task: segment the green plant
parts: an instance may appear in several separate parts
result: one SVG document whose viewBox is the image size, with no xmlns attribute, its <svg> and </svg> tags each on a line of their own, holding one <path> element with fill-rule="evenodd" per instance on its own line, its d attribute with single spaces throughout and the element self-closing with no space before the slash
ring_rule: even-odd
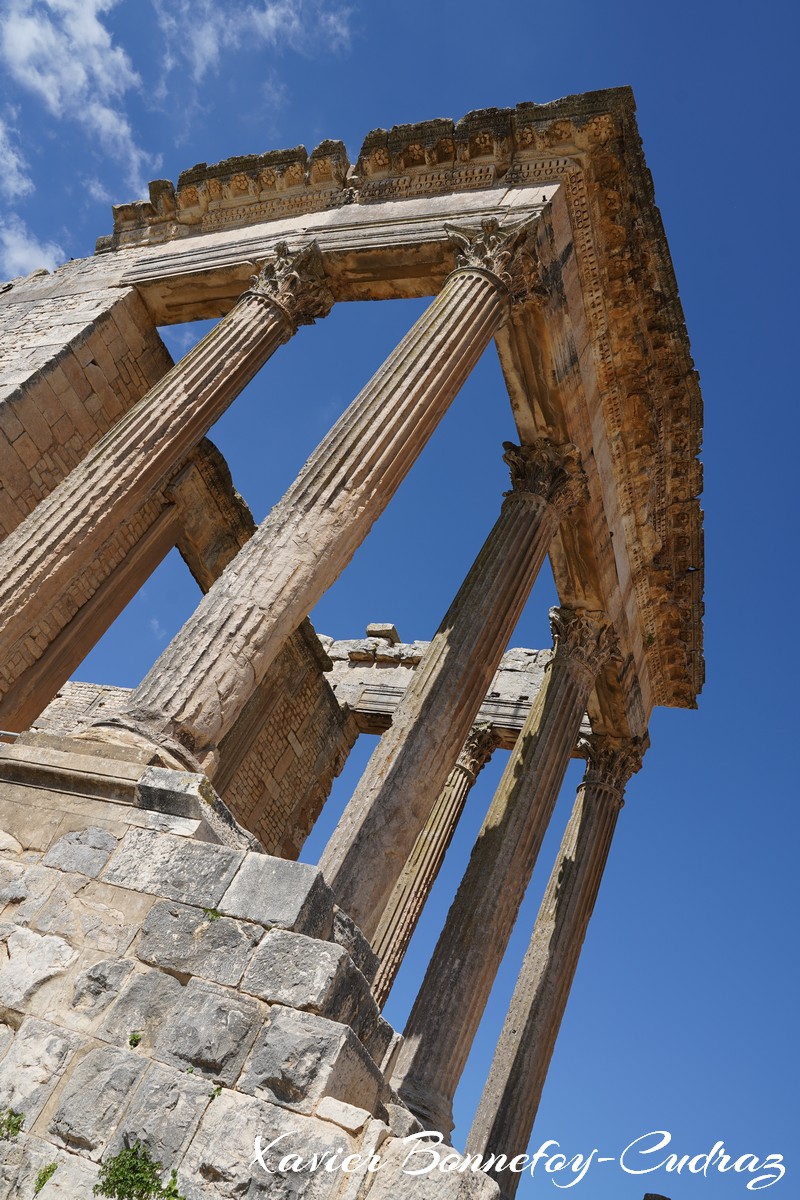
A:
<svg viewBox="0 0 800 1200">
<path fill-rule="evenodd" d="M 210 1097 L 212 1100 L 216 1098 L 221 1094 L 222 1090 L 222 1084 L 215 1086 L 210 1093 Z"/>
<path fill-rule="evenodd" d="M 160 1177 L 163 1171 L 162 1164 L 153 1160 L 146 1146 L 137 1142 L 131 1147 L 127 1147 L 101 1165 L 98 1181 L 93 1187 L 93 1194 L 113 1200 L 187 1200 L 177 1190 L 177 1176 L 174 1169 L 166 1186 L 161 1184 Z"/>
<path fill-rule="evenodd" d="M 128 1043 L 131 1048 L 136 1048 L 140 1043 L 142 1039 L 142 1033 L 139 1031 L 133 1031 L 129 1036 Z"/>
<path fill-rule="evenodd" d="M 24 1123 L 24 1114 L 16 1111 L 10 1108 L 6 1108 L 0 1115 L 0 1139 L 14 1140 L 21 1131 Z"/>
<path fill-rule="evenodd" d="M 42 1190 L 46 1184 L 56 1171 L 58 1166 L 57 1162 L 51 1162 L 39 1170 L 35 1178 L 34 1191 L 34 1196 L 38 1195 Z"/>
<path fill-rule="evenodd" d="M 215 921 L 220 919 L 222 915 L 217 909 L 212 907 L 213 908 L 203 908 L 204 917 L 209 921 Z"/>
</svg>

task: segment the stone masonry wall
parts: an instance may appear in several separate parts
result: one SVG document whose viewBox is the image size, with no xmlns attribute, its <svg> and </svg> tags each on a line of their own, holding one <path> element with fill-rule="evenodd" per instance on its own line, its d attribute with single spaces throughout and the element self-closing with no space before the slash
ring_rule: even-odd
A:
<svg viewBox="0 0 800 1200">
<path fill-rule="evenodd" d="M 166 372 L 173 363 L 136 289 L 108 286 L 101 270 L 67 264 L 52 276 L 42 272 L 16 282 L 0 296 L 0 537 L 14 529 L 36 504 L 62 480 L 110 426 Z"/>
<path fill-rule="evenodd" d="M 400 1173 L 402 1139 L 419 1127 L 388 1086 L 398 1036 L 381 1017 L 369 986 L 377 960 L 354 925 L 335 908 L 333 895 L 316 868 L 198 839 L 198 823 L 169 811 L 180 794 L 182 774 L 105 759 L 95 743 L 95 771 L 139 777 L 136 806 L 77 794 L 60 786 L 14 782 L 14 750 L 0 750 L 0 1114 L 22 1114 L 22 1131 L 0 1141 L 0 1200 L 32 1200 L 38 1171 L 55 1162 L 56 1170 L 40 1191 L 42 1199 L 88 1200 L 102 1161 L 138 1140 L 166 1170 L 177 1169 L 179 1190 L 189 1199 L 249 1197 L 320 1200 L 397 1197 L 495 1197 L 497 1187 L 485 1178 L 416 1180 Z M 387 1167 L 377 1176 L 326 1171 L 269 1173 L 253 1158 L 256 1135 L 266 1144 L 283 1133 L 286 1149 L 302 1153 L 380 1153 Z M 43 781 L 56 754 L 67 764 L 79 743 L 34 738 L 16 752 Z"/>
</svg>

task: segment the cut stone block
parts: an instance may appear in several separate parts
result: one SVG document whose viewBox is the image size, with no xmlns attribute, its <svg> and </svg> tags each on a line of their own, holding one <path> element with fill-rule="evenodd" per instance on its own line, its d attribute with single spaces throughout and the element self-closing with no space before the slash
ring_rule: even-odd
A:
<svg viewBox="0 0 800 1200">
<path fill-rule="evenodd" d="M 4 938 L 8 956 L 7 960 L 0 968 L 0 1002 L 10 1008 L 19 1009 L 45 981 L 65 971 L 77 956 L 77 952 L 62 938 L 54 936 L 43 936 L 23 927 L 13 927 Z"/>
<path fill-rule="evenodd" d="M 89 827 L 85 830 L 68 833 L 54 844 L 45 856 L 44 865 L 67 872 L 78 872 L 92 877 L 97 876 L 106 864 L 111 854 L 117 845 L 118 839 L 108 831 L 97 827 Z"/>
<path fill-rule="evenodd" d="M 346 949 L 355 964 L 371 985 L 372 984 L 380 964 L 380 960 L 368 941 L 351 917 L 341 909 L 337 907 L 334 914 L 332 940 Z"/>
<path fill-rule="evenodd" d="M 195 1131 L 213 1094 L 212 1086 L 207 1080 L 159 1063 L 152 1063 L 148 1068 L 104 1155 L 105 1160 L 116 1154 L 125 1146 L 133 1146 L 137 1141 L 145 1146 L 155 1161 L 161 1162 L 166 1173 L 176 1166 L 183 1149 Z"/>
<path fill-rule="evenodd" d="M 25 1113 L 25 1129 L 30 1128 L 56 1086 L 71 1055 L 79 1043 L 79 1037 L 36 1018 L 28 1018 L 22 1024 L 7 1055 L 0 1063 L 0 1110 L 10 1109 Z"/>
<path fill-rule="evenodd" d="M 247 854 L 239 870 L 218 905 L 222 913 L 250 920 L 269 927 L 278 927 L 300 931 L 314 937 L 327 938 L 333 926 L 333 895 L 318 869 L 310 865 L 262 855 Z"/>
<path fill-rule="evenodd" d="M 212 984 L 192 979 L 184 990 L 180 1004 L 163 1027 L 156 1041 L 154 1054 L 163 1061 L 198 1073 L 229 1086 L 235 1082 L 263 1018 L 263 1009 L 257 1002 L 240 997 L 237 993 Z"/>
<path fill-rule="evenodd" d="M 217 910 L 205 910 L 162 900 L 154 905 L 144 923 L 137 951 L 139 959 L 152 965 L 201 977 L 224 984 L 235 985 L 241 978 L 251 953 L 263 934 L 261 926 L 214 915 Z"/>
<path fill-rule="evenodd" d="M 339 1157 L 358 1151 L 357 1142 L 341 1129 L 310 1117 L 303 1117 L 270 1104 L 232 1093 L 224 1093 L 208 1107 L 178 1173 L 179 1191 L 190 1200 L 263 1200 L 331 1200 L 339 1195 L 343 1176 L 337 1171 L 280 1172 L 278 1168 L 281 1157 L 293 1152 L 307 1160 L 313 1155 L 324 1155 L 339 1151 Z M 270 1171 L 264 1170 L 253 1150 L 257 1144 Z M 266 1148 L 277 1138 L 281 1139 L 272 1151 Z"/>
<path fill-rule="evenodd" d="M 58 1142 L 97 1161 L 136 1085 L 143 1074 L 147 1063 L 130 1051 L 107 1046 L 89 1051 L 74 1068 L 62 1088 L 57 1107 L 48 1130 Z"/>
<path fill-rule="evenodd" d="M 310 1112 L 318 1101 L 325 1095 L 376 1112 L 383 1087 L 383 1079 L 375 1065 L 349 1027 L 312 1014 L 275 1006 L 270 1012 L 269 1020 L 257 1040 L 238 1085 L 239 1090 L 301 1112 Z"/>
<path fill-rule="evenodd" d="M 107 883 L 206 907 L 216 907 L 244 857 L 243 852 L 143 829 L 136 828 L 128 831 L 117 851 L 112 857 L 103 877 Z"/>
<path fill-rule="evenodd" d="M 119 997 L 102 1023 L 98 1031 L 98 1036 L 120 1045 L 127 1044 L 131 1033 L 140 1033 L 145 1050 L 150 1047 L 168 1017 L 178 1004 L 184 990 L 177 979 L 156 970 L 135 973 L 126 983 Z"/>
<path fill-rule="evenodd" d="M 370 1113 L 366 1110 L 333 1098 L 329 1096 L 324 1096 L 317 1106 L 316 1113 L 319 1119 L 333 1122 L 351 1134 L 358 1134 L 372 1118 Z"/>
<path fill-rule="evenodd" d="M 123 982 L 133 968 L 133 963 L 127 960 L 117 959 L 106 959 L 95 963 L 79 974 L 76 980 L 71 1003 L 73 1007 L 89 1016 L 94 1016 L 104 1011 L 117 995 Z"/>
</svg>

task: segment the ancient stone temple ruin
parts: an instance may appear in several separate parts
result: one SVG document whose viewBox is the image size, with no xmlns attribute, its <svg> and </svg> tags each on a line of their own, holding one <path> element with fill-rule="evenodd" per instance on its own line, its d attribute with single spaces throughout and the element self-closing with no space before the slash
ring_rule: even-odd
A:
<svg viewBox="0 0 800 1200">
<path fill-rule="evenodd" d="M 352 166 L 340 141 L 203 165 L 150 187 L 150 200 L 120 205 L 94 256 L 8 283 L 0 297 L 0 855 L 3 956 L 0 968 L 0 1198 L 85 1198 L 120 1150 L 140 1143 L 186 1197 L 412 1198 L 514 1197 L 521 1175 L 494 1167 L 415 1177 L 403 1170 L 411 1135 L 425 1128 L 451 1135 L 453 1097 L 571 758 L 587 762 L 463 1154 L 524 1154 L 629 777 L 641 768 L 653 706 L 693 707 L 702 684 L 701 404 L 672 267 L 627 88 L 371 132 Z M 494 339 L 519 436 L 501 448 L 510 478 L 492 529 L 430 643 L 401 641 L 394 626 L 377 624 L 335 642 L 307 618 L 381 515 L 478 359 Z M 325 437 L 281 500 L 257 527 L 206 433 L 293 333 L 342 301 L 429 296 L 429 306 Z M 172 547 L 178 548 L 205 595 L 196 610 L 134 690 L 68 682 L 83 658 Z M 395 1031 L 380 1014 L 477 773 L 498 747 L 510 753 L 405 1029 Z M 296 860 L 359 733 L 382 735 L 317 867 Z M 509 638 L 548 555 L 559 595 L 549 647 L 509 649 Z M 213 316 L 219 322 L 174 366 L 156 327 Z M 358 1169 L 293 1171 L 268 1144 L 281 1137 L 296 1153 L 364 1156 Z"/>
</svg>

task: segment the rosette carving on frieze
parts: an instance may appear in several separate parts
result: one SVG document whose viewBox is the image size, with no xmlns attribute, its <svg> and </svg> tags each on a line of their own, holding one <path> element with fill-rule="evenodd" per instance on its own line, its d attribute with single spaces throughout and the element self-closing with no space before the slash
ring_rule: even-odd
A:
<svg viewBox="0 0 800 1200">
<path fill-rule="evenodd" d="M 572 443 L 557 444 L 545 438 L 536 438 L 522 447 L 510 442 L 503 442 L 503 458 L 509 467 L 513 492 L 532 494 L 555 506 L 562 518 L 576 507 L 585 503 L 588 498 L 588 487 L 579 451 Z"/>
<path fill-rule="evenodd" d="M 294 326 L 313 324 L 316 319 L 327 315 L 334 302 L 325 274 L 321 253 L 315 241 L 293 253 L 286 242 L 281 242 L 276 245 L 273 258 L 265 262 L 258 274 L 252 277 L 252 283 L 247 294 L 263 296 L 280 306 Z"/>
<path fill-rule="evenodd" d="M 594 680 L 608 660 L 618 655 L 617 637 L 606 612 L 563 607 L 551 608 L 549 613 L 551 629 L 555 644 L 555 657 L 565 657 L 584 667 Z"/>
</svg>

